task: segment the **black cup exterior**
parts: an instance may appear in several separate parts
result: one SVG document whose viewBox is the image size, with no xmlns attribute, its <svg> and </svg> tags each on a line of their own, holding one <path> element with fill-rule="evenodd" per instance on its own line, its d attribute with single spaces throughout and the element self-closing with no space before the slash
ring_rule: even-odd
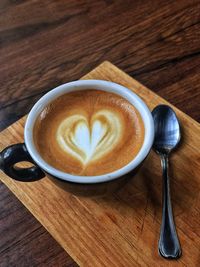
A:
<svg viewBox="0 0 200 267">
<path fill-rule="evenodd" d="M 64 180 L 50 174 L 45 171 L 38 166 L 36 164 L 31 157 L 24 143 L 12 145 L 4 149 L 0 154 L 0 167 L 3 172 L 12 178 L 19 181 L 26 182 L 30 182 L 39 180 L 46 175 L 54 184 L 71 193 L 76 195 L 88 197 L 95 196 L 101 196 L 105 195 L 110 194 L 123 187 L 128 181 L 132 179 L 141 166 L 143 162 L 136 168 L 130 172 L 118 178 L 105 182 L 88 184 L 80 183 L 75 183 Z M 21 168 L 15 167 L 15 164 L 22 161 L 28 161 L 34 164 L 35 166 L 28 168 Z"/>
<path fill-rule="evenodd" d="M 127 174 L 113 180 L 107 182 L 95 183 L 91 184 L 75 183 L 64 180 L 59 179 L 59 178 L 46 173 L 47 177 L 55 184 L 60 187 L 64 190 L 69 192 L 75 195 L 86 197 L 91 197 L 102 196 L 114 193 L 115 192 L 119 189 L 123 187 L 127 182 L 131 180 L 138 171 L 142 164 L 140 164 L 137 168 Z"/>
</svg>

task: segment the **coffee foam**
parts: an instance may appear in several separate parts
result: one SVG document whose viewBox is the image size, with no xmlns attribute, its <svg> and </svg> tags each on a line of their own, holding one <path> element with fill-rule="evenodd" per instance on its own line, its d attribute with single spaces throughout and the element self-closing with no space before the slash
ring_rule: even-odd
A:
<svg viewBox="0 0 200 267">
<path fill-rule="evenodd" d="M 117 113 L 105 109 L 100 111 L 99 111 L 92 116 L 90 122 L 82 115 L 77 114 L 69 117 L 63 120 L 60 124 L 57 131 L 56 136 L 57 141 L 60 146 L 65 152 L 79 160 L 85 165 L 90 162 L 102 157 L 110 151 L 115 147 L 122 137 L 122 122 L 120 122 L 120 118 Z"/>
<path fill-rule="evenodd" d="M 80 175 L 98 175 L 111 172 L 124 166 L 135 157 L 142 145 L 144 138 L 144 126 L 139 113 L 128 101 L 115 94 L 96 90 L 83 90 L 85 91 L 72 92 L 60 97 L 54 101 L 43 110 L 37 120 L 34 129 L 34 140 L 38 151 L 45 160 L 51 165 L 58 169 L 68 173 Z"/>
</svg>

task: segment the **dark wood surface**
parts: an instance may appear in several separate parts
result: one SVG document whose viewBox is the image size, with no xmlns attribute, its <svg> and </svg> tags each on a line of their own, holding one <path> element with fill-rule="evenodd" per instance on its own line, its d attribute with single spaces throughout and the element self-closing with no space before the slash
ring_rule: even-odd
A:
<svg viewBox="0 0 200 267">
<path fill-rule="evenodd" d="M 196 120 L 200 122 L 200 1 L 181 0 L 177 1 L 124 0 L 86 1 L 45 1 L 33 0 L 29 1 L 19 0 L 1 0 L 0 5 L 0 128 L 2 130 L 28 112 L 33 104 L 46 92 L 52 88 L 62 83 L 78 79 L 104 60 L 109 60 L 176 106 Z M 0 266 L 76 266 L 76 264 L 2 183 L 0 189 Z"/>
</svg>

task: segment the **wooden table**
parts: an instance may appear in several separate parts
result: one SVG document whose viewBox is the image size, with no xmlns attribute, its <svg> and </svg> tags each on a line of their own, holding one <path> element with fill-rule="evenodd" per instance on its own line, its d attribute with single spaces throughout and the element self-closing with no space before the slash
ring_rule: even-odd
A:
<svg viewBox="0 0 200 267">
<path fill-rule="evenodd" d="M 0 70 L 1 76 L 0 97 L 0 129 L 2 130 L 28 112 L 33 104 L 46 92 L 50 89 L 65 82 L 78 79 L 104 60 L 109 60 L 198 121 L 200 121 L 200 19 L 200 1 L 181 0 L 177 1 L 163 1 L 159 0 L 151 1 L 130 1 L 124 0 L 114 1 L 110 0 L 100 1 L 40 1 L 36 0 L 26 1 L 18 0 L 14 1 L 2 0 L 0 4 Z M 76 264 L 6 187 L 0 183 L 0 266 L 77 266 Z"/>
</svg>

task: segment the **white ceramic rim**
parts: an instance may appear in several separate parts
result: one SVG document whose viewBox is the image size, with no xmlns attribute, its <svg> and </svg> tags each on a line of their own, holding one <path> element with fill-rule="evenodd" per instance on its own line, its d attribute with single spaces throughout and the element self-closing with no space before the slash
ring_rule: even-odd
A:
<svg viewBox="0 0 200 267">
<path fill-rule="evenodd" d="M 56 177 L 62 180 L 68 181 L 76 183 L 89 184 L 104 182 L 110 181 L 120 177 L 128 173 L 137 167 L 145 158 L 148 154 L 152 146 L 154 137 L 154 125 L 152 116 L 150 111 L 146 105 L 141 98 L 131 91 L 123 86 L 112 82 L 100 80 L 78 80 L 61 85 L 50 91 L 42 97 L 36 103 L 31 110 L 28 116 L 26 121 L 24 134 L 26 147 L 27 147 L 28 151 L 35 162 L 38 166 L 51 175 Z M 143 144 L 139 152 L 135 158 L 129 163 L 123 167 L 116 171 L 107 174 L 95 176 L 84 176 L 72 175 L 61 171 L 55 168 L 50 165 L 45 161 L 43 159 L 38 152 L 34 144 L 33 137 L 33 129 L 35 121 L 39 114 L 47 104 L 48 104 L 58 97 L 69 92 L 74 91 L 84 90 L 87 89 L 96 89 L 104 91 L 112 92 L 119 95 L 128 100 L 131 104 L 135 106 L 141 115 L 144 123 L 145 131 L 145 136 Z"/>
</svg>

